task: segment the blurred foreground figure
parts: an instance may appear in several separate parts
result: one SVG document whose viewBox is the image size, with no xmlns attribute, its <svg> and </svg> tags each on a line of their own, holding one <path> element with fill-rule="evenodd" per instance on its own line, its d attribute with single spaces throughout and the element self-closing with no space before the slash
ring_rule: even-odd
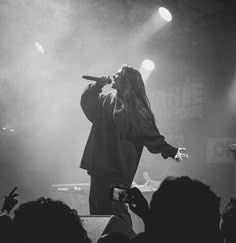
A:
<svg viewBox="0 0 236 243">
<path fill-rule="evenodd" d="M 136 188 L 131 188 L 131 194 L 133 194 L 136 199 L 136 205 L 130 205 L 131 210 L 142 218 L 145 224 L 145 232 L 139 234 L 134 238 L 132 239 L 133 243 L 152 242 L 171 243 L 175 242 L 188 243 L 222 243 L 223 241 L 219 230 L 220 216 L 220 198 L 211 190 L 209 186 L 198 180 L 194 180 L 186 176 L 180 177 L 167 177 L 161 184 L 158 190 L 154 192 L 153 196 L 150 203 L 150 209 L 149 209 L 148 203 L 140 191 Z"/>
<path fill-rule="evenodd" d="M 223 208 L 222 213 L 221 222 L 220 226 L 223 237 L 224 237 L 225 243 L 235 243 L 236 241 L 236 198 L 231 198 L 230 200 L 226 202 Z"/>
<path fill-rule="evenodd" d="M 89 243 L 91 242 L 87 235 L 86 231 L 83 227 L 80 219 L 78 215 L 77 216 L 77 211 L 72 209 L 67 205 L 60 201 L 55 201 L 49 198 L 41 198 L 35 201 L 31 201 L 21 204 L 18 209 L 15 210 L 15 215 L 13 221 L 13 228 L 14 232 L 15 242 L 22 243 L 63 243 L 67 242 L 74 243 Z"/>
</svg>

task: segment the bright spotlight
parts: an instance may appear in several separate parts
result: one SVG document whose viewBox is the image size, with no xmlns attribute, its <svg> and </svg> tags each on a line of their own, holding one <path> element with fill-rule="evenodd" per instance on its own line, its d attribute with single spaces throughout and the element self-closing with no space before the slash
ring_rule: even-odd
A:
<svg viewBox="0 0 236 243">
<path fill-rule="evenodd" d="M 42 46 L 39 42 L 35 42 L 35 46 L 40 53 L 44 54 L 44 50 Z"/>
<path fill-rule="evenodd" d="M 169 10 L 163 7 L 160 7 L 158 10 L 158 11 L 160 15 L 164 20 L 168 21 L 168 22 L 172 20 L 172 16 Z"/>
<path fill-rule="evenodd" d="M 142 76 L 144 83 L 146 83 L 148 79 L 155 67 L 155 65 L 153 61 L 146 59 L 147 60 L 143 60 L 141 66 L 139 70 Z"/>
<path fill-rule="evenodd" d="M 154 70 L 155 66 L 156 65 L 152 62 L 154 61 L 149 60 L 145 60 L 142 62 L 142 66 L 144 69 L 145 70 L 150 72 Z"/>
</svg>

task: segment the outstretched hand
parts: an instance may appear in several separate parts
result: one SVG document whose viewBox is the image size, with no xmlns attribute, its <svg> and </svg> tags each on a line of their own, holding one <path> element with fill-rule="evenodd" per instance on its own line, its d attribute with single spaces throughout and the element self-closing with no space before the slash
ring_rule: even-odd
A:
<svg viewBox="0 0 236 243">
<path fill-rule="evenodd" d="M 4 195 L 5 198 L 3 206 L 1 211 L 7 211 L 8 215 L 14 207 L 18 202 L 19 201 L 15 198 L 20 194 L 15 193 L 15 192 L 17 188 L 16 186 L 8 195 Z"/>
<path fill-rule="evenodd" d="M 177 162 L 179 162 L 184 159 L 188 159 L 189 156 L 181 151 L 185 151 L 187 149 L 185 148 L 178 148 L 178 150 L 174 158 Z"/>
</svg>

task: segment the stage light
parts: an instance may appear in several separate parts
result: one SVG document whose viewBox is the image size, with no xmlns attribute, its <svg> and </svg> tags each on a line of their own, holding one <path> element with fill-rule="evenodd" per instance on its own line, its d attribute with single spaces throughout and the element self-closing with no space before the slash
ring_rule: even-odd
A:
<svg viewBox="0 0 236 243">
<path fill-rule="evenodd" d="M 150 60 L 147 59 L 143 61 L 142 64 L 143 69 L 150 72 L 154 70 L 155 66 L 154 62 Z"/>
<path fill-rule="evenodd" d="M 35 42 L 35 46 L 40 53 L 44 54 L 45 51 L 44 50 L 42 46 L 39 42 Z"/>
<path fill-rule="evenodd" d="M 139 70 L 142 76 L 144 83 L 146 83 L 148 79 L 155 67 L 155 66 L 154 62 L 148 59 L 144 60 L 142 62 Z"/>
<path fill-rule="evenodd" d="M 170 11 L 166 8 L 164 7 L 160 7 L 158 10 L 159 13 L 162 18 L 168 22 L 170 22 L 172 19 L 172 15 Z"/>
</svg>

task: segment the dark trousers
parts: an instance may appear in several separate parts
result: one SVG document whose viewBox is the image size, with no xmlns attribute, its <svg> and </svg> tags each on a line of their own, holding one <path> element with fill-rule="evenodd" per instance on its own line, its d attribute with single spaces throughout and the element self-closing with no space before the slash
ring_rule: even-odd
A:
<svg viewBox="0 0 236 243">
<path fill-rule="evenodd" d="M 132 220 L 130 215 L 128 211 L 128 207 L 126 204 L 114 201 L 109 200 L 109 190 L 111 185 L 116 184 L 121 184 L 122 180 L 122 179 L 118 178 L 118 177 L 108 173 L 104 173 L 101 175 L 99 175 L 92 173 L 90 175 L 91 182 L 90 180 L 90 189 L 89 200 L 90 214 L 93 215 L 114 215 L 118 217 L 125 222 L 131 227 L 132 227 Z M 128 186 L 130 185 L 125 185 Z"/>
</svg>

